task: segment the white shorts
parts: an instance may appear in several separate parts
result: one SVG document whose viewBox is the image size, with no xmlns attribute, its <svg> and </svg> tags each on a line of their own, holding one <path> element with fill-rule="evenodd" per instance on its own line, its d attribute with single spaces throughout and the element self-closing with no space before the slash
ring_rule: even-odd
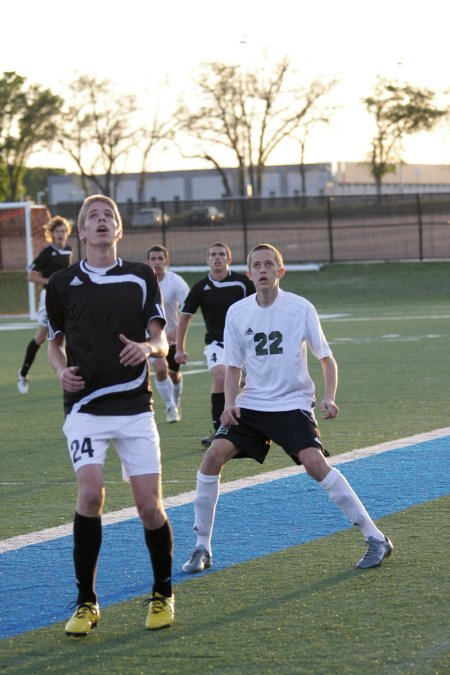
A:
<svg viewBox="0 0 450 675">
<path fill-rule="evenodd" d="M 47 289 L 43 288 L 40 293 L 39 303 L 37 317 L 38 324 L 44 328 L 48 328 L 48 322 L 45 302 L 46 296 L 46 290 Z"/>
<path fill-rule="evenodd" d="M 160 440 L 153 413 L 146 412 L 137 415 L 121 416 L 100 416 L 83 413 L 74 413 L 67 416 L 63 427 L 63 431 L 67 439 L 69 453 L 75 473 L 80 467 L 92 464 L 99 464 L 104 465 L 108 448 L 110 441 L 115 448 L 122 463 L 122 474 L 125 481 L 131 476 L 147 474 L 161 474 Z"/>
<path fill-rule="evenodd" d="M 215 367 L 223 364 L 224 360 L 224 349 L 223 344 L 216 341 L 213 342 L 205 346 L 204 350 L 204 354 L 206 359 L 208 370 L 211 371 Z"/>
</svg>

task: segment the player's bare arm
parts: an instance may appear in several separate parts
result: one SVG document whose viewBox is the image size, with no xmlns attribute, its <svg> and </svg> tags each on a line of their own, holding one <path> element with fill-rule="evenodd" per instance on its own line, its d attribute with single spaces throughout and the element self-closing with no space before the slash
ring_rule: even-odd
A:
<svg viewBox="0 0 450 675">
<path fill-rule="evenodd" d="M 239 424 L 240 412 L 240 408 L 235 405 L 236 398 L 240 391 L 241 369 L 236 367 L 227 366 L 225 378 L 225 384 L 224 388 L 225 394 L 225 407 L 220 419 L 221 423 L 227 426 Z"/>
<path fill-rule="evenodd" d="M 338 378 L 338 371 L 336 362 L 333 356 L 329 356 L 321 359 L 321 363 L 323 372 L 325 388 L 325 393 L 321 402 L 320 406 L 324 419 L 331 419 L 337 417 L 339 410 L 335 400 Z"/>
<path fill-rule="evenodd" d="M 177 329 L 176 344 L 176 352 L 174 357 L 176 362 L 182 364 L 186 364 L 188 359 L 188 355 L 185 349 L 185 342 L 189 326 L 192 316 L 188 314 L 181 314 L 179 318 Z"/>
<path fill-rule="evenodd" d="M 45 286 L 48 284 L 49 279 L 45 277 L 42 276 L 38 271 L 34 270 L 30 270 L 27 274 L 27 281 L 30 282 L 40 285 Z"/>
<path fill-rule="evenodd" d="M 54 339 L 49 341 L 48 352 L 48 358 L 50 363 L 55 371 L 63 389 L 72 393 L 80 391 L 85 388 L 85 381 L 78 373 L 78 366 L 68 366 L 65 348 L 65 339 L 63 334 L 58 334 Z"/>
<path fill-rule="evenodd" d="M 150 340 L 142 342 L 132 341 L 123 334 L 118 335 L 121 342 L 125 345 L 119 355 L 121 364 L 127 367 L 138 365 L 150 357 L 162 358 L 168 355 L 168 345 L 167 338 L 162 325 L 158 318 L 149 322 L 148 331 L 150 335 Z"/>
</svg>

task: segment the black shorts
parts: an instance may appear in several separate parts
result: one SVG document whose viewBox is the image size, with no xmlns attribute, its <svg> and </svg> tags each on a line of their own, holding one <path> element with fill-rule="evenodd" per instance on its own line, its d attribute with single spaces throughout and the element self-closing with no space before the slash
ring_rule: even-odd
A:
<svg viewBox="0 0 450 675">
<path fill-rule="evenodd" d="M 172 372 L 178 372 L 180 369 L 180 364 L 176 362 L 174 357 L 176 352 L 176 345 L 172 343 L 169 347 L 168 356 L 167 354 L 166 360 L 168 365 L 168 369 Z"/>
<path fill-rule="evenodd" d="M 262 464 L 266 457 L 272 441 L 280 445 L 296 464 L 301 464 L 297 457 L 298 451 L 311 447 L 317 447 L 326 456 L 330 456 L 320 441 L 320 434 L 314 414 L 308 411 L 298 410 L 275 412 L 264 412 L 241 408 L 241 417 L 238 425 L 226 426 L 222 425 L 216 433 L 216 437 L 228 440 L 240 451 L 234 458 L 251 458 Z"/>
</svg>

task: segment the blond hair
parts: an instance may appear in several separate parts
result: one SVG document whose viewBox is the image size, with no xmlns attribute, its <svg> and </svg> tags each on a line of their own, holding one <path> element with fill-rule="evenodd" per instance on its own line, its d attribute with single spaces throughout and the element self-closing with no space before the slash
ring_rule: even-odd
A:
<svg viewBox="0 0 450 675">
<path fill-rule="evenodd" d="M 123 227 L 122 224 L 122 220 L 118 208 L 116 204 L 111 198 L 104 195 L 91 195 L 85 199 L 81 207 L 78 217 L 78 230 L 84 229 L 87 211 L 91 204 L 95 202 L 101 202 L 109 205 L 113 212 L 116 223 L 119 231 L 122 231 Z"/>
</svg>

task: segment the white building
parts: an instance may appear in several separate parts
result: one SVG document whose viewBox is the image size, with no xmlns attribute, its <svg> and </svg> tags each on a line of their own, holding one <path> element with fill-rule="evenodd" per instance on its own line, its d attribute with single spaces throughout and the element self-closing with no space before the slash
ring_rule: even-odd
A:
<svg viewBox="0 0 450 675">
<path fill-rule="evenodd" d="M 193 201 L 199 200 L 204 201 L 222 199 L 226 192 L 221 176 L 216 169 L 201 169 L 199 170 L 184 170 L 146 173 L 144 177 L 143 202 L 148 203 L 152 202 Z M 261 197 L 283 197 L 301 195 L 301 177 L 298 165 L 286 165 L 265 167 Z M 48 177 L 48 203 L 52 205 L 70 202 L 81 202 L 85 197 L 80 176 L 75 174 L 57 175 Z M 306 175 L 306 192 L 308 196 L 325 194 L 327 185 L 331 178 L 331 164 L 310 164 L 305 167 Z M 135 173 L 123 175 L 118 182 L 114 198 L 119 203 L 138 202 L 140 174 Z M 225 172 L 234 198 L 239 196 L 237 169 L 227 167 Z M 98 193 L 98 188 L 91 182 L 90 194 Z"/>
<path fill-rule="evenodd" d="M 135 173 L 125 174 L 118 179 L 114 199 L 119 203 L 194 201 L 220 200 L 224 197 L 225 189 L 221 175 L 214 169 L 200 169 L 157 172 L 149 172 L 144 175 L 144 186 L 142 198 L 138 199 L 140 174 Z M 305 197 L 328 196 L 375 194 L 375 184 L 367 164 L 341 162 L 334 166 L 330 163 L 305 165 Z M 450 166 L 416 165 L 399 164 L 396 173 L 385 175 L 382 189 L 385 194 L 405 193 L 450 192 Z M 268 166 L 264 169 L 261 198 L 302 196 L 302 183 L 299 165 Z M 85 198 L 80 176 L 76 174 L 49 176 L 48 181 L 48 204 L 55 206 L 62 203 L 80 202 Z M 238 172 L 236 168 L 226 168 L 225 172 L 234 198 L 239 196 L 238 181 Z M 99 192 L 98 187 L 92 182 L 88 193 L 93 194 Z"/>
</svg>

